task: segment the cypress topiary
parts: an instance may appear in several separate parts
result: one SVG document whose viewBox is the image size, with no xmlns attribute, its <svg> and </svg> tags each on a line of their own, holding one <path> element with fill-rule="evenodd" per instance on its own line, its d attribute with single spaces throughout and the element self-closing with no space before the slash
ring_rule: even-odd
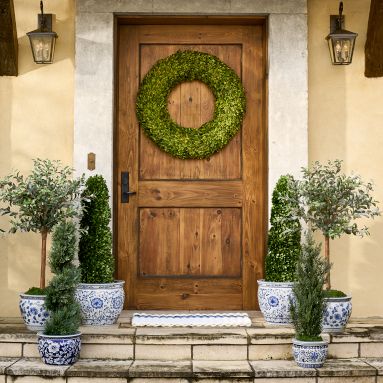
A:
<svg viewBox="0 0 383 383">
<path fill-rule="evenodd" d="M 321 246 L 316 244 L 310 231 L 306 236 L 306 241 L 303 246 L 297 262 L 296 277 L 296 281 L 293 288 L 295 299 L 291 302 L 290 309 L 297 340 L 306 341 L 319 341 L 323 339 L 319 336 L 322 330 L 322 318 L 325 307 L 324 295 L 325 295 L 323 288 L 330 266 L 327 261 L 320 257 Z"/>
<path fill-rule="evenodd" d="M 52 246 L 50 254 L 50 266 L 52 271 L 56 274 L 52 279 L 47 289 L 47 294 L 45 303 L 47 308 L 50 313 L 50 318 L 46 324 L 44 333 L 47 335 L 71 335 L 77 333 L 81 322 L 80 315 L 80 308 L 74 296 L 76 287 L 80 280 L 80 270 L 72 263 L 77 252 L 76 228 L 73 222 L 62 222 L 54 229 L 52 241 Z"/>
<path fill-rule="evenodd" d="M 96 175 L 88 178 L 86 182 L 86 188 L 83 193 L 83 216 L 80 225 L 82 232 L 79 245 L 79 258 L 81 269 L 81 279 L 83 283 L 109 283 L 114 282 L 114 258 L 112 254 L 112 236 L 110 227 L 111 213 L 109 205 L 109 195 L 107 186 L 104 178 L 100 175 Z"/>
<path fill-rule="evenodd" d="M 294 178 L 290 175 L 280 177 L 273 191 L 272 199 L 271 220 L 270 218 L 271 227 L 269 231 L 268 242 L 268 252 L 265 262 L 265 278 L 267 281 L 280 282 L 294 281 L 297 258 L 301 250 L 301 226 L 298 219 L 292 219 L 292 213 L 295 208 L 294 189 Z M 298 206 L 298 199 L 295 205 Z"/>
</svg>

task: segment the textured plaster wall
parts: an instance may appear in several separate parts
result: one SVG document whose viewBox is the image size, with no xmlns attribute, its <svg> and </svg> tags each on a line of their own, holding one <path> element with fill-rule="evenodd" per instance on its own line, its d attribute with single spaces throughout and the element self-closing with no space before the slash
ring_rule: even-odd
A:
<svg viewBox="0 0 383 383">
<path fill-rule="evenodd" d="M 350 66 L 334 66 L 330 64 L 327 44 L 324 38 L 329 32 L 329 14 L 337 14 L 338 2 L 333 0 L 308 0 L 309 39 L 309 161 L 339 158 L 343 160 L 347 172 L 355 171 L 360 174 L 367 180 L 374 179 L 376 186 L 376 198 L 381 201 L 381 209 L 383 209 L 383 109 L 382 105 L 383 95 L 383 78 L 370 79 L 364 78 L 364 47 L 366 36 L 370 1 L 348 0 L 343 3 L 347 29 L 358 33 L 353 62 Z M 383 301 L 379 296 L 383 286 L 381 274 L 383 269 L 383 217 L 366 223 L 370 226 L 371 236 L 363 239 L 348 236 L 331 242 L 331 256 L 334 263 L 332 276 L 334 288 L 346 290 L 353 295 L 353 316 L 383 315 Z"/>
<path fill-rule="evenodd" d="M 45 3 L 45 12 L 57 14 L 53 29 L 59 34 L 54 65 L 38 65 L 34 63 L 26 32 L 36 29 L 40 2 L 28 0 L 14 0 L 19 48 L 19 77 L 0 77 L 0 132 L 1 136 L 0 157 L 0 177 L 8 174 L 12 169 L 16 168 L 23 172 L 30 170 L 32 158 L 42 158 L 59 159 L 67 165 L 72 165 L 73 139 L 74 58 L 74 0 L 50 0 Z M 23 233 L 0 238 L 0 316 L 18 316 L 18 294 L 39 282 L 39 235 Z M 4 220 L 1 220 L 0 227 L 5 227 Z"/>
</svg>

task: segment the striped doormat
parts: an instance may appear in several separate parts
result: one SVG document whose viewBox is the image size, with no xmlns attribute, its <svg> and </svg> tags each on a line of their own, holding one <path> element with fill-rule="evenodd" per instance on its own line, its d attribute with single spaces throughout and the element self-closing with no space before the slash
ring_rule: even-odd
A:
<svg viewBox="0 0 383 383">
<path fill-rule="evenodd" d="M 251 321 L 247 313 L 217 313 L 205 314 L 201 313 L 179 314 L 156 314 L 134 313 L 132 319 L 132 327 L 141 327 L 145 326 L 150 327 L 247 327 L 251 326 Z"/>
</svg>

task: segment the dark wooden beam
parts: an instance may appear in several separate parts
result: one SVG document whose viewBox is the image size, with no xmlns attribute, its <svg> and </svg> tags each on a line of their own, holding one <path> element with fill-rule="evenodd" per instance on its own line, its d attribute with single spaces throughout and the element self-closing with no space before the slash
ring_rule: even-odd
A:
<svg viewBox="0 0 383 383">
<path fill-rule="evenodd" d="M 365 48 L 365 77 L 383 77 L 383 5 L 383 0 L 371 0 L 369 19 L 367 33 L 367 38 Z"/>
<path fill-rule="evenodd" d="M 0 76 L 17 76 L 18 72 L 18 44 L 13 0 L 0 0 Z"/>
</svg>

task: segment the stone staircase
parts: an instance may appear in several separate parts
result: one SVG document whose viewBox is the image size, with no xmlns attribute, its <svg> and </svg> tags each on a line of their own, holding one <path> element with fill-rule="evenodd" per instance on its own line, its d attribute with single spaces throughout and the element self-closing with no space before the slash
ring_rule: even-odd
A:
<svg viewBox="0 0 383 383">
<path fill-rule="evenodd" d="M 50 381 L 64 383 L 79 383 L 92 382 L 96 383 L 159 382 L 175 383 L 206 382 L 241 382 L 270 383 L 274 382 L 347 383 L 383 383 L 383 319 L 379 318 L 352 320 L 345 333 L 338 335 L 323 334 L 329 342 L 329 358 L 324 367 L 320 369 L 301 369 L 292 361 L 291 344 L 293 329 L 286 327 L 275 327 L 266 325 L 258 312 L 251 312 L 252 328 L 133 328 L 130 323 L 132 313 L 126 310 L 121 317 L 118 325 L 105 327 L 83 327 L 81 358 L 74 366 L 59 367 L 47 366 L 40 361 L 36 345 L 36 335 L 26 329 L 19 319 L 0 319 L 0 383 L 37 383 Z"/>
</svg>

